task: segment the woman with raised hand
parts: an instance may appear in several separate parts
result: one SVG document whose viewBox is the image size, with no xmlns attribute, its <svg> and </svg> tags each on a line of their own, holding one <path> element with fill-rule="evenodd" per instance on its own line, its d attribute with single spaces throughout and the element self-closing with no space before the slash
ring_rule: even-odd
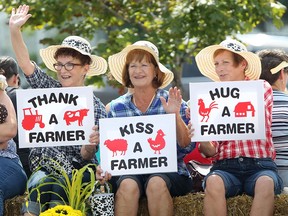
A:
<svg viewBox="0 0 288 216">
<path fill-rule="evenodd" d="M 176 118 L 176 133 L 177 139 L 174 144 L 177 145 L 177 154 L 178 172 L 168 173 L 157 173 L 138 175 L 121 175 L 117 181 L 117 190 L 115 200 L 115 215 L 137 215 L 139 202 L 140 197 L 147 196 L 149 214 L 157 216 L 164 215 L 166 216 L 173 215 L 173 197 L 184 195 L 192 191 L 193 182 L 182 158 L 196 146 L 190 140 L 187 126 L 188 122 L 185 113 L 187 105 L 182 99 L 181 91 L 175 87 L 168 90 L 170 91 L 163 90 L 173 79 L 173 73 L 159 62 L 159 55 L 157 47 L 149 41 L 137 41 L 137 42 L 124 48 L 122 51 L 113 55 L 108 58 L 108 64 L 113 77 L 124 86 L 130 89 L 130 93 L 111 101 L 108 116 L 109 118 L 122 117 L 141 116 L 165 114 L 175 114 Z"/>
<path fill-rule="evenodd" d="M 31 61 L 29 55 L 28 50 L 22 37 L 21 28 L 32 15 L 28 14 L 30 6 L 22 5 L 13 10 L 10 18 L 9 25 L 11 36 L 11 40 L 18 64 L 23 71 L 28 82 L 32 88 L 47 88 L 70 87 L 75 87 L 84 86 L 85 77 L 103 74 L 107 71 L 107 63 L 104 58 L 91 54 L 92 50 L 89 42 L 83 38 L 78 36 L 67 36 L 60 45 L 53 45 L 40 50 L 40 55 L 47 68 L 57 73 L 58 80 L 56 80 L 46 74 L 36 63 Z M 93 96 L 95 121 L 95 125 L 89 139 L 90 144 L 81 146 L 69 146 L 32 148 L 29 158 L 30 166 L 31 171 L 39 170 L 33 174 L 29 180 L 29 189 L 36 187 L 41 179 L 50 174 L 55 174 L 55 178 L 59 178 L 56 171 L 50 168 L 54 166 L 53 161 L 44 159 L 51 158 L 61 164 L 66 173 L 71 175 L 73 169 L 82 167 L 88 163 L 98 164 L 95 153 L 99 142 L 97 129 L 100 118 L 106 118 L 106 112 L 104 104 L 95 96 Z M 48 187 L 42 188 L 44 191 L 40 191 L 41 195 L 41 204 L 50 203 L 53 207 L 53 201 L 59 201 L 58 195 L 65 198 L 65 194 L 56 186 L 49 184 Z M 41 211 L 45 210 L 47 206 L 42 209 L 37 201 L 37 192 L 30 194 L 28 205 L 24 205 L 23 212 L 27 215 L 39 215 Z M 105 177 L 99 175 L 102 169 L 97 169 L 97 177 L 101 179 L 109 179 L 111 176 L 107 172 Z M 86 173 L 83 181 L 89 181 L 90 174 Z M 54 181 L 50 178 L 47 178 L 46 181 Z M 45 191 L 50 191 L 55 193 L 45 193 Z"/>
</svg>

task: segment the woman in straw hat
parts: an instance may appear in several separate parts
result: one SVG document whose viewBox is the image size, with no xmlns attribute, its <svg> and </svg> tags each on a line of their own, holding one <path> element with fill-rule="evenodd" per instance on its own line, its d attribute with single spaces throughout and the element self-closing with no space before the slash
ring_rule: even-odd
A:
<svg viewBox="0 0 288 216">
<path fill-rule="evenodd" d="M 35 62 L 31 62 L 28 51 L 21 34 L 21 28 L 31 16 L 28 12 L 30 7 L 26 5 L 22 5 L 15 9 L 13 8 L 9 23 L 13 48 L 18 62 L 32 88 L 45 88 L 68 87 L 73 87 L 84 86 L 84 81 L 86 76 L 91 76 L 103 74 L 107 71 L 107 61 L 101 57 L 91 54 L 91 47 L 88 41 L 78 36 L 70 36 L 64 39 L 61 45 L 56 45 L 40 50 L 40 55 L 43 61 L 48 68 L 57 73 L 58 81 L 47 75 L 39 68 Z M 32 148 L 29 157 L 31 171 L 35 171 L 38 167 L 42 168 L 31 176 L 28 187 L 32 188 L 39 183 L 39 179 L 53 173 L 57 179 L 57 171 L 53 170 L 54 165 L 53 161 L 44 159 L 51 158 L 57 161 L 69 175 L 74 168 L 78 168 L 86 164 L 91 163 L 98 164 L 95 154 L 99 142 L 96 129 L 100 118 L 106 118 L 106 112 L 105 107 L 101 101 L 94 96 L 93 100 L 94 104 L 95 122 L 95 126 L 89 140 L 90 145 L 76 146 L 70 146 L 39 148 Z M 25 215 L 39 215 L 40 208 L 39 203 L 36 202 L 37 198 L 37 192 L 35 191 L 29 196 L 29 204 L 24 206 Z M 59 200 L 59 196 L 49 193 L 45 193 L 41 192 L 41 203 L 47 203 L 52 200 Z M 50 188 L 40 188 L 46 191 L 51 191 L 65 198 L 62 190 L 50 184 Z M 99 180 L 111 178 L 107 173 L 104 178 L 100 174 L 102 170 L 98 167 L 96 175 Z M 84 181 L 89 181 L 90 177 L 89 173 L 84 177 Z M 52 178 L 46 179 L 47 181 Z"/>
<path fill-rule="evenodd" d="M 271 133 L 271 119 L 273 100 L 272 89 L 268 82 L 264 81 L 265 117 L 266 139 L 262 140 L 236 140 L 224 141 L 202 142 L 199 146 L 199 151 L 208 157 L 213 157 L 214 163 L 209 174 L 205 177 L 204 182 L 205 197 L 204 200 L 204 211 L 205 215 L 227 215 L 226 198 L 238 195 L 244 193 L 254 197 L 250 215 L 273 215 L 274 203 L 274 194 L 280 194 L 282 187 L 282 181 L 277 172 L 277 168 L 274 162 L 275 154 Z M 215 81 L 230 81 L 255 80 L 259 78 L 261 71 L 261 63 L 259 58 L 256 54 L 249 52 L 243 44 L 235 40 L 228 39 L 217 45 L 209 46 L 200 51 L 196 56 L 196 62 L 201 73 L 207 77 Z M 193 135 L 193 129 L 190 121 L 189 126 L 191 130 L 191 138 Z"/>
<path fill-rule="evenodd" d="M 285 51 L 281 50 L 270 50 L 266 49 L 258 52 L 257 55 L 260 57 L 262 66 L 262 72 L 260 78 L 266 80 L 272 86 L 273 92 L 273 98 L 272 121 L 272 137 L 276 152 L 276 157 L 275 161 L 277 165 L 279 174 L 283 181 L 283 187 L 288 189 L 288 96 L 286 92 L 286 87 L 288 76 L 288 55 Z"/>
<path fill-rule="evenodd" d="M 122 215 L 137 215 L 139 199 L 145 194 L 147 198 L 149 213 L 151 215 L 173 215 L 173 202 L 172 197 L 186 194 L 192 191 L 192 181 L 188 171 L 183 160 L 184 155 L 189 152 L 195 147 L 195 143 L 191 143 L 188 132 L 188 120 L 185 115 L 186 104 L 182 99 L 180 90 L 171 87 L 169 91 L 163 90 L 173 79 L 173 73 L 159 62 L 159 55 L 157 47 L 149 41 L 140 41 L 128 46 L 118 53 L 113 55 L 108 58 L 108 64 L 111 72 L 115 79 L 127 88 L 131 89 L 130 93 L 111 101 L 108 117 L 124 117 L 173 113 L 176 115 L 177 144 L 178 168 L 178 173 L 157 173 L 141 175 L 126 175 L 120 176 L 117 182 L 117 190 L 115 202 L 115 213 L 117 216 Z"/>
<path fill-rule="evenodd" d="M 16 150 L 16 145 L 12 138 L 16 135 L 17 130 L 17 126 L 16 115 L 14 107 L 10 99 L 5 90 L 7 86 L 6 80 L 4 76 L 0 74 L 0 132 L 0 170 L 1 168 L 0 177 L 0 215 L 4 215 L 4 201 L 18 195 L 22 195 L 25 191 L 27 181 L 27 177 L 22 166 L 21 162 Z"/>
</svg>

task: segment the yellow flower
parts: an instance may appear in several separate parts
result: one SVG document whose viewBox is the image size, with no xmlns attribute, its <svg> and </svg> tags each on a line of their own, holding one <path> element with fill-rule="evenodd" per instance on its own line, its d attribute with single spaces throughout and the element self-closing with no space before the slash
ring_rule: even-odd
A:
<svg viewBox="0 0 288 216">
<path fill-rule="evenodd" d="M 74 210 L 71 206 L 63 205 L 58 205 L 53 208 L 49 209 L 42 213 L 40 213 L 40 216 L 62 216 L 66 215 L 71 216 L 84 216 L 81 212 L 80 210 Z"/>
</svg>

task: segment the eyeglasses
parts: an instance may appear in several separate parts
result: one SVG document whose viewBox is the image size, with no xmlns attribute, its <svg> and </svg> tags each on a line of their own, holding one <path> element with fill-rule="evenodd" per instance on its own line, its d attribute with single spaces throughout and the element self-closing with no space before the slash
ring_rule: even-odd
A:
<svg viewBox="0 0 288 216">
<path fill-rule="evenodd" d="M 61 71 L 62 67 L 64 66 L 64 67 L 67 71 L 71 71 L 74 67 L 75 66 L 82 66 L 82 64 L 77 64 L 68 62 L 65 64 L 57 63 L 53 64 L 53 67 L 56 69 L 54 70 Z"/>
</svg>

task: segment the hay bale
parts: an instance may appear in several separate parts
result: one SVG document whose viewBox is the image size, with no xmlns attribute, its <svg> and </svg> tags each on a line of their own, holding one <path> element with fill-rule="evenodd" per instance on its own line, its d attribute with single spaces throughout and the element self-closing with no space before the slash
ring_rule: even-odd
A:
<svg viewBox="0 0 288 216">
<path fill-rule="evenodd" d="M 173 198 L 174 204 L 174 216 L 185 216 L 187 215 L 192 216 L 199 216 L 203 215 L 203 207 L 204 193 L 191 193 L 185 196 L 177 197 Z M 227 216 L 245 216 L 249 215 L 253 200 L 252 197 L 245 195 L 241 195 L 227 199 Z M 275 197 L 275 203 L 274 216 L 288 216 L 288 194 L 282 194 Z M 147 205 L 147 199 L 142 199 L 139 205 L 138 216 L 149 216 Z"/>
<path fill-rule="evenodd" d="M 250 210 L 252 205 L 252 201 L 253 201 L 252 197 L 245 195 L 240 195 L 242 196 L 238 196 L 227 199 L 227 215 L 230 216 L 246 216 L 250 214 Z"/>
<path fill-rule="evenodd" d="M 176 197 L 173 199 L 174 203 L 174 214 L 177 216 L 187 216 L 185 215 L 194 216 L 198 216 L 203 215 L 203 204 L 204 194 L 202 193 L 191 193 L 189 194 L 184 196 Z"/>
<path fill-rule="evenodd" d="M 20 196 L 16 196 L 10 199 L 8 199 L 5 201 L 4 212 L 4 216 L 17 216 L 21 215 L 21 210 L 22 204 L 25 202 L 27 195 L 25 194 Z"/>
<path fill-rule="evenodd" d="M 274 216 L 284 216 L 288 215 L 288 194 L 280 194 L 282 195 L 277 195 L 275 198 L 275 205 Z"/>
<path fill-rule="evenodd" d="M 199 216 L 203 215 L 203 207 L 204 193 L 191 193 L 184 196 L 177 197 L 173 198 L 174 206 L 174 216 L 185 216 L 187 215 L 192 216 Z M 244 216 L 249 215 L 251 206 L 253 201 L 252 197 L 245 195 L 235 197 L 227 199 L 227 216 Z M 11 199 L 5 201 L 4 216 L 16 216 L 21 215 L 21 211 L 22 203 L 24 203 L 26 198 L 26 194 L 21 196 L 17 196 Z M 275 196 L 275 203 L 274 216 L 288 216 L 288 194 L 282 194 Z M 138 216 L 149 216 L 146 199 L 142 199 L 139 204 Z"/>
</svg>

